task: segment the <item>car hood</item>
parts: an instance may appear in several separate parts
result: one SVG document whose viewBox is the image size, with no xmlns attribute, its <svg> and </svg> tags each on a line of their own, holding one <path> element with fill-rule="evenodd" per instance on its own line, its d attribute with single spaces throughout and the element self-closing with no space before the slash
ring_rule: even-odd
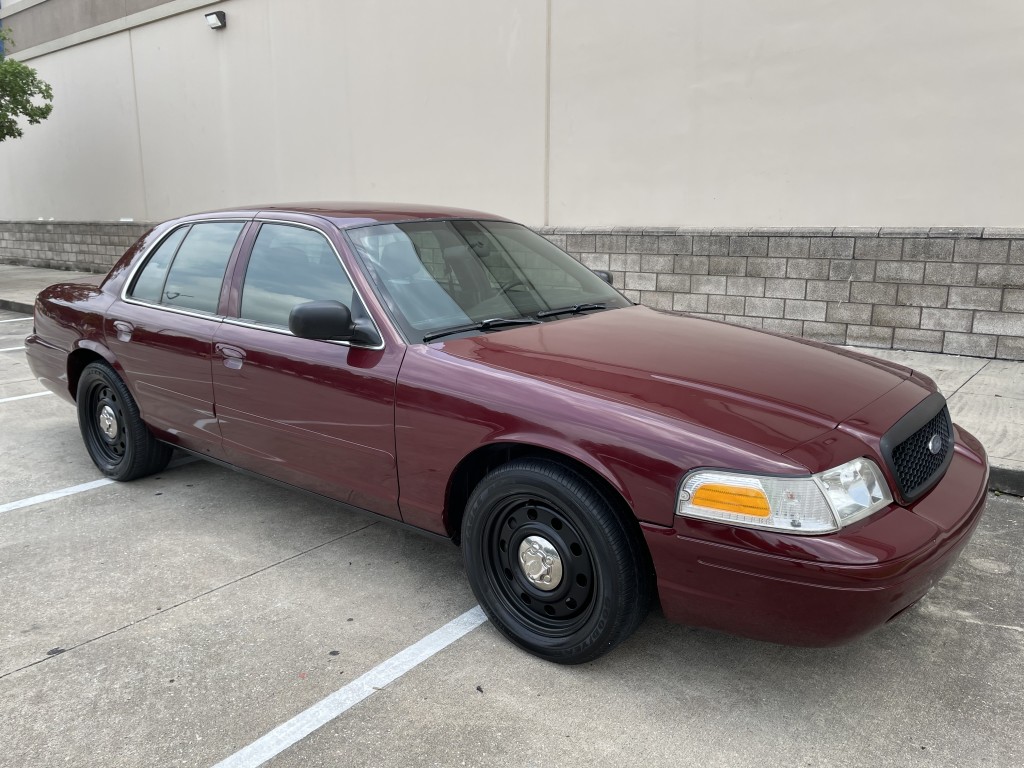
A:
<svg viewBox="0 0 1024 768">
<path fill-rule="evenodd" d="M 780 454 L 831 429 L 913 375 L 912 369 L 812 342 L 688 316 L 667 315 L 642 307 L 630 307 L 438 343 L 444 353 L 651 411 L 757 445 Z"/>
</svg>

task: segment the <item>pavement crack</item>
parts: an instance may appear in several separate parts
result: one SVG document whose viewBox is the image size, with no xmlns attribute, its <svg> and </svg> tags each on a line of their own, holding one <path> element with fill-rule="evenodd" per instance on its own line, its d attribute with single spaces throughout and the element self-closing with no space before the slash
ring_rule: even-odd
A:
<svg viewBox="0 0 1024 768">
<path fill-rule="evenodd" d="M 19 672 L 58 657 L 99 640 L 113 635 L 142 623 L 156 616 L 162 616 L 179 607 L 183 606 L 295 559 L 320 549 L 378 524 L 374 521 L 302 551 L 296 553 L 188 598 L 163 609 L 151 613 L 117 628 L 71 646 L 54 648 L 44 657 L 25 665 L 0 674 L 0 680 Z"/>
</svg>

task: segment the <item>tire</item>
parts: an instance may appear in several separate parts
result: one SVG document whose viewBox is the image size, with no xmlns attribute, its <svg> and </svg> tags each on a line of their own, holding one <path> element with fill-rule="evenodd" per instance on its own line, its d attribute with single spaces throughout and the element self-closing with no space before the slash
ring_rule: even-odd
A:
<svg viewBox="0 0 1024 768">
<path fill-rule="evenodd" d="M 526 459 L 513 461 L 490 472 L 475 488 L 468 501 L 462 528 L 463 557 L 472 589 L 493 624 L 514 644 L 542 659 L 561 664 L 579 664 L 598 658 L 626 639 L 642 621 L 650 606 L 654 585 L 647 552 L 634 531 L 601 492 L 581 474 L 568 467 L 549 460 Z"/>
<path fill-rule="evenodd" d="M 173 448 L 155 439 L 141 418 L 138 407 L 125 384 L 110 366 L 101 362 L 94 362 L 86 366 L 79 379 L 76 396 L 79 424 L 86 448 L 92 460 L 105 476 L 118 481 L 130 481 L 162 470 L 169 462 Z"/>
</svg>

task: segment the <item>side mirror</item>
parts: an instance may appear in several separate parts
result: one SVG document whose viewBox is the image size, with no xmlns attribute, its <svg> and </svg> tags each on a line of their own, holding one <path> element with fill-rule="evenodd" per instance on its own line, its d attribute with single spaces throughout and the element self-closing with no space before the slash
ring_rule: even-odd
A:
<svg viewBox="0 0 1024 768">
<path fill-rule="evenodd" d="M 606 270 L 592 270 L 598 277 L 609 285 L 613 285 L 613 280 L 612 276 L 610 272 Z"/>
<path fill-rule="evenodd" d="M 382 342 L 371 323 L 365 320 L 353 320 L 350 309 L 340 302 L 331 300 L 322 300 L 299 304 L 292 309 L 289 316 L 289 329 L 296 337 L 318 340 L 339 340 L 367 346 L 377 346 Z"/>
</svg>

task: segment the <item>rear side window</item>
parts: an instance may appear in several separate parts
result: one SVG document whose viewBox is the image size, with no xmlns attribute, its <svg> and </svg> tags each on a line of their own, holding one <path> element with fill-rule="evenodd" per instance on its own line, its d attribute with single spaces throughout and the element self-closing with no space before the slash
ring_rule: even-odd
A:
<svg viewBox="0 0 1024 768">
<path fill-rule="evenodd" d="M 353 292 L 353 288 L 331 245 L 322 234 L 302 227 L 268 223 L 262 225 L 253 247 L 242 287 L 240 318 L 256 323 L 287 328 L 290 311 L 295 305 L 316 300 L 336 300 L 348 306 L 357 318 L 362 311 L 361 306 L 352 306 L 358 299 Z"/>
<path fill-rule="evenodd" d="M 164 241 L 143 268 L 130 293 L 132 297 L 165 305 L 212 314 L 216 313 L 226 266 L 244 222 L 209 222 L 181 228 Z"/>
</svg>

